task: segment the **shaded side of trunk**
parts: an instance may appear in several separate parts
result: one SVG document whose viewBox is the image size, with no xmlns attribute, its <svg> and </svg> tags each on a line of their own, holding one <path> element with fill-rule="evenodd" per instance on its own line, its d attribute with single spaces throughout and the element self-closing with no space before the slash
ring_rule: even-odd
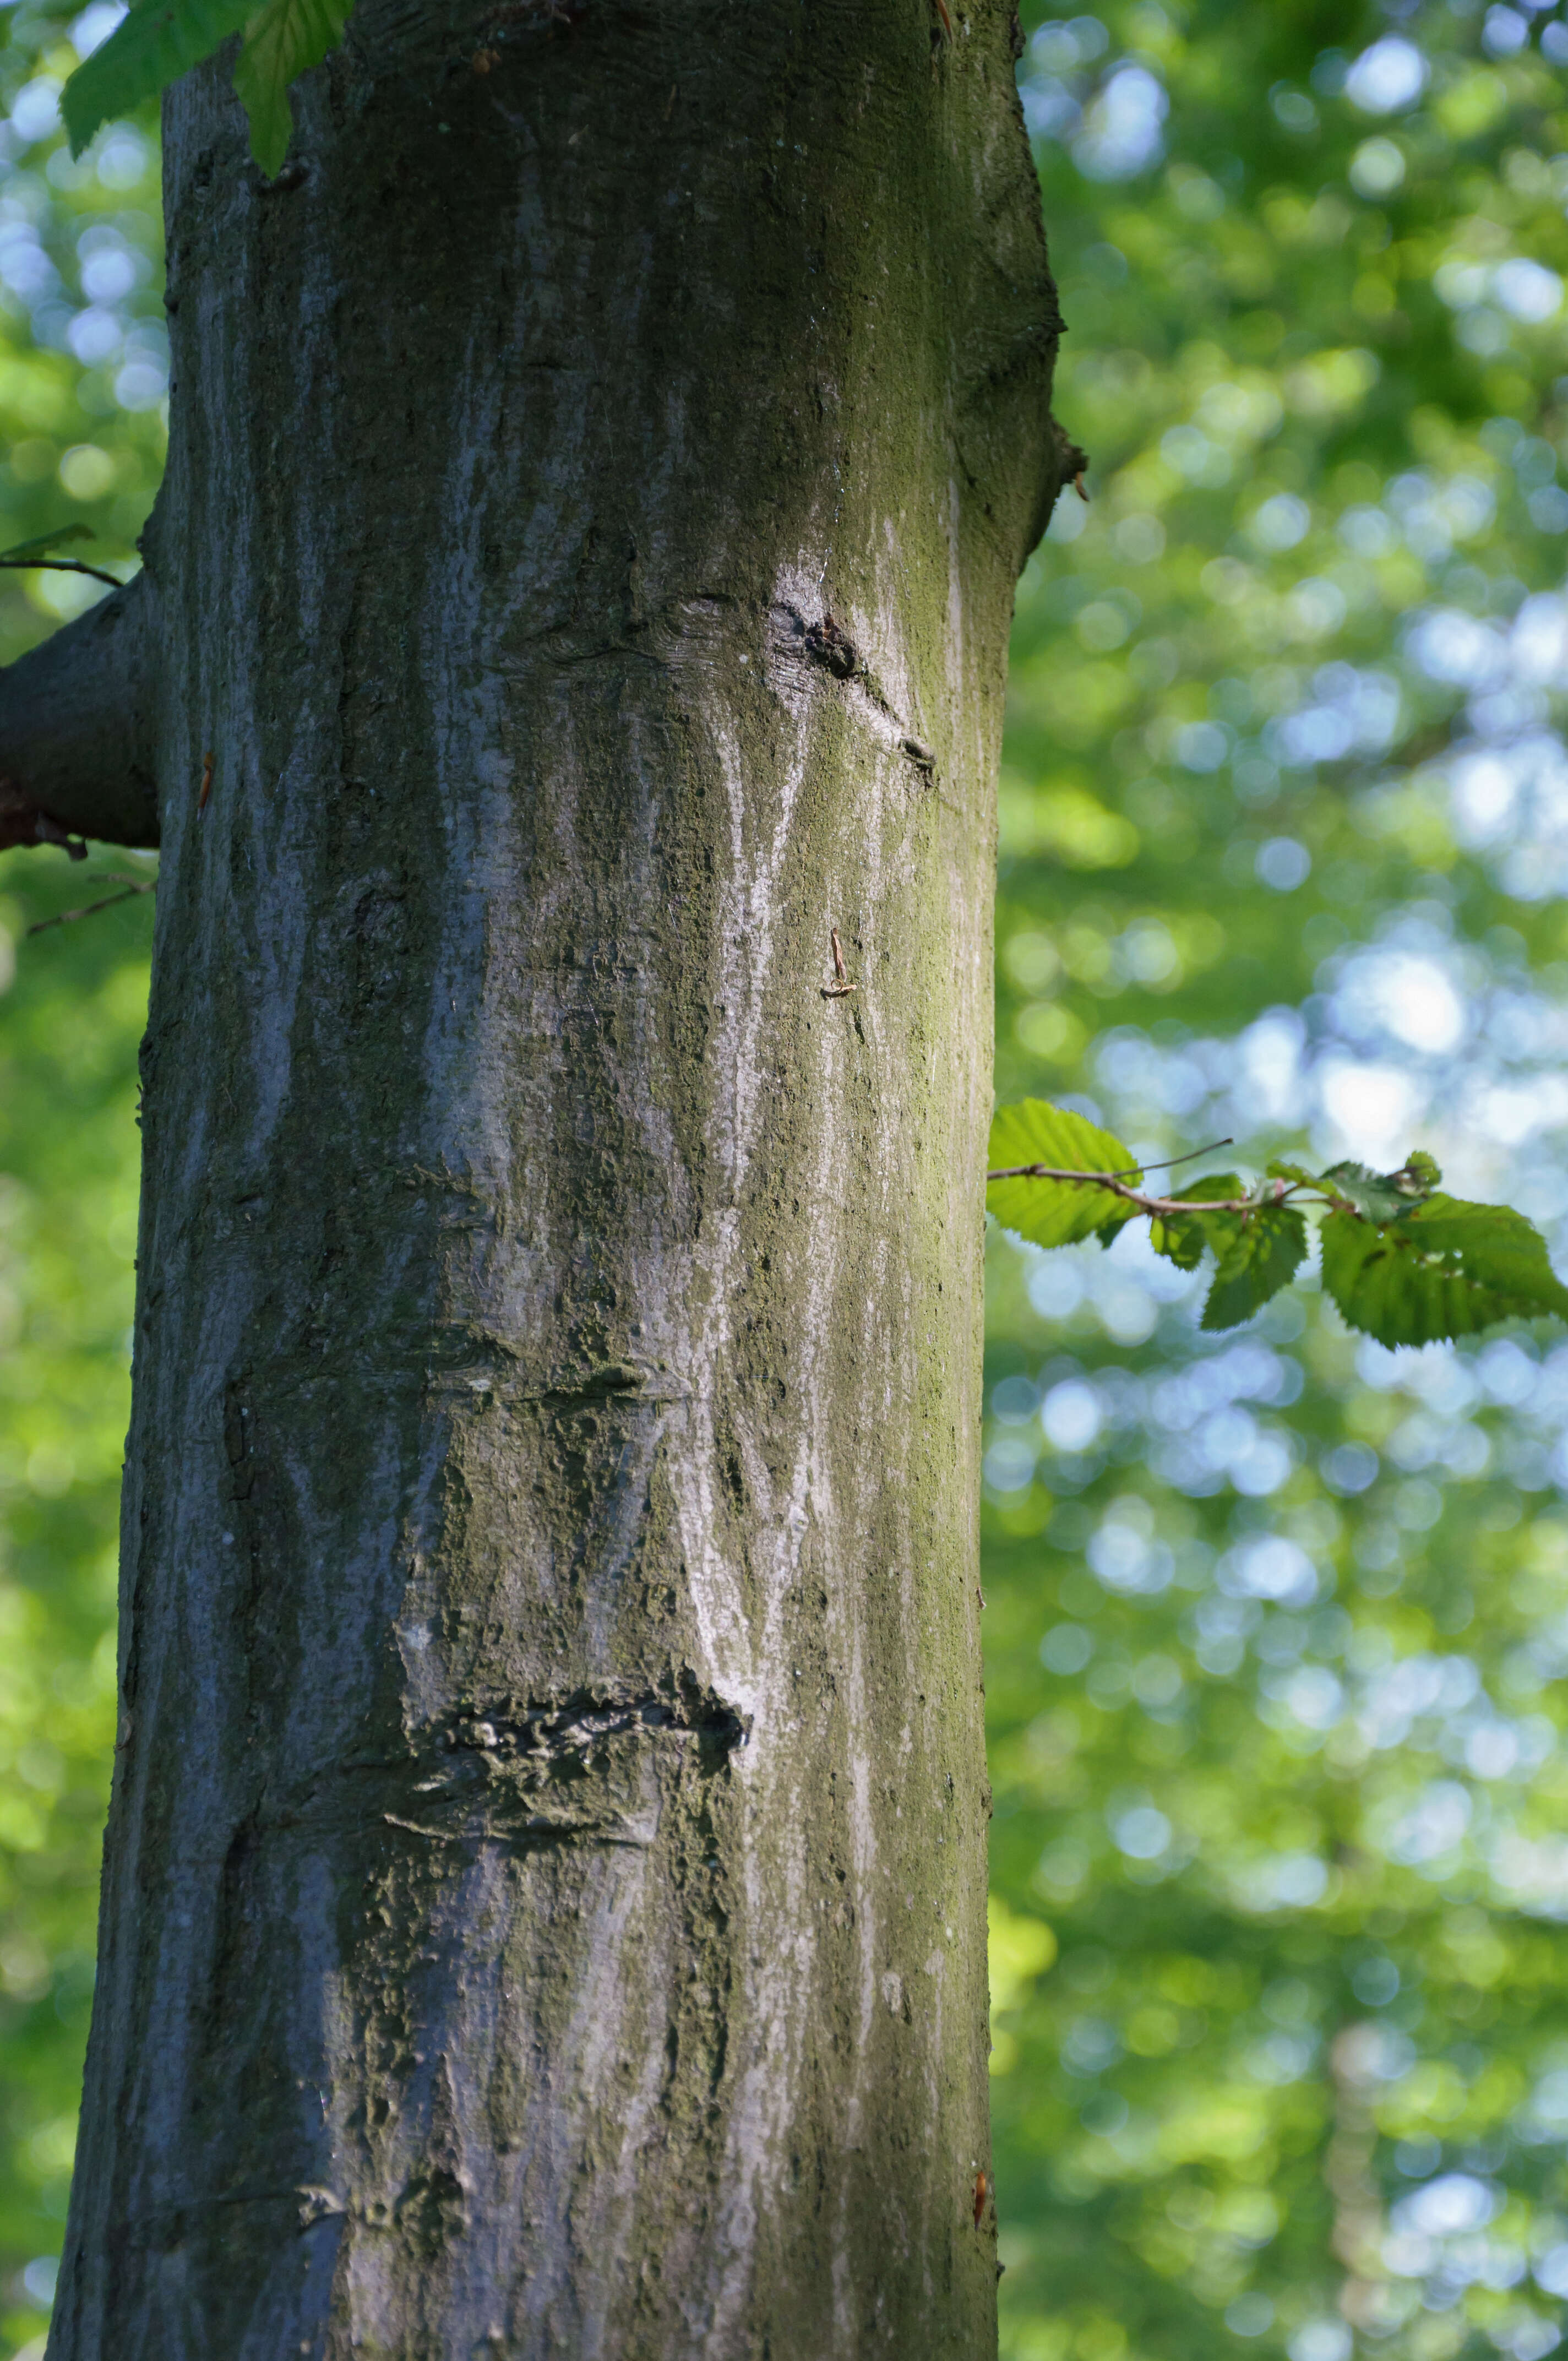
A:
<svg viewBox="0 0 1568 2361">
<path fill-rule="evenodd" d="M 191 77 L 165 114 L 175 380 L 170 470 L 146 549 L 162 630 L 156 730 L 164 862 L 146 1076 L 146 1177 L 123 1577 L 123 1708 L 85 2114 L 51 2361 L 473 2361 L 988 2355 L 995 2338 L 986 2111 L 985 1839 L 975 1521 L 982 1151 L 988 1112 L 993 780 L 1012 579 L 1057 488 L 1047 400 L 1055 318 L 1003 11 L 901 0 L 598 5 L 572 18 L 362 1 L 347 49 L 303 86 L 299 173 L 258 183 L 222 73 Z"/>
</svg>

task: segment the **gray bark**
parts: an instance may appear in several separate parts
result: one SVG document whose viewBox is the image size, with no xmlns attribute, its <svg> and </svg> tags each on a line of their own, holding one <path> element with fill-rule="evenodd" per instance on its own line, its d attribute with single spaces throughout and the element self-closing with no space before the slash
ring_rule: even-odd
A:
<svg viewBox="0 0 1568 2361">
<path fill-rule="evenodd" d="M 140 574 L 5 670 L 0 688 L 0 847 L 89 836 L 148 849 L 159 841 L 154 741 L 158 633 L 151 587 Z"/>
<path fill-rule="evenodd" d="M 1003 8 L 893 0 L 603 2 L 572 18 L 362 0 L 346 49 L 296 93 L 301 170 L 261 184 L 221 71 L 199 71 L 165 105 L 174 390 L 170 473 L 146 542 L 163 864 L 148 1037 L 134 1406 L 124 1503 L 122 1704 L 85 2109 L 50 2361 L 415 2361 L 981 2356 L 993 2350 L 995 2268 L 986 2107 L 985 1824 L 975 1524 L 993 784 L 1012 583 L 1060 475 L 1047 405 L 1056 321 Z M 834 928 L 855 990 L 832 997 Z"/>
</svg>

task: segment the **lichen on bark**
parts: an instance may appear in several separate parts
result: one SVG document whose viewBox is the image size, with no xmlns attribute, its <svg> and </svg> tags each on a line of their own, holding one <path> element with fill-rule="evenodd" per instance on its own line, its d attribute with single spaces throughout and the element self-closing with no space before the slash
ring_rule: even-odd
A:
<svg viewBox="0 0 1568 2361">
<path fill-rule="evenodd" d="M 82 2136 L 50 2361 L 597 2356 L 982 2356 L 994 2347 L 994 2216 L 973 2195 L 989 2165 L 975 1487 L 994 776 L 1012 582 L 1059 483 L 1047 391 L 1057 324 L 1003 9 L 872 0 L 519 13 L 362 0 L 344 50 L 301 86 L 299 172 L 261 183 L 218 67 L 175 90 L 165 115 L 173 379 L 170 472 L 145 546 L 157 631 L 149 709 L 163 857 L 145 1078 L 146 1169 L 123 1565 L 122 1711 Z M 854 991 L 829 996 L 835 928 Z"/>
</svg>

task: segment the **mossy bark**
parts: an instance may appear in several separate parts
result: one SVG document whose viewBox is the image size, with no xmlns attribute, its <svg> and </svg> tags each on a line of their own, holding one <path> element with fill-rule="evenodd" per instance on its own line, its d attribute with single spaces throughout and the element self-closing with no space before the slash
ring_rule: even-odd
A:
<svg viewBox="0 0 1568 2361">
<path fill-rule="evenodd" d="M 149 741 L 164 847 L 144 1107 L 146 1172 L 124 1547 L 121 1721 L 82 2134 L 50 2361 L 417 2361 L 982 2356 L 993 2350 L 995 2266 L 986 2113 L 985 1833 L 975 1519 L 993 786 L 1012 583 L 1060 473 L 1047 403 L 1056 323 L 1003 7 L 905 0 L 599 0 L 570 14 L 362 0 L 345 49 L 297 92 L 297 166 L 260 182 L 222 71 L 190 77 L 165 108 L 174 386 L 170 473 L 148 536 L 137 645 L 157 648 Z"/>
</svg>

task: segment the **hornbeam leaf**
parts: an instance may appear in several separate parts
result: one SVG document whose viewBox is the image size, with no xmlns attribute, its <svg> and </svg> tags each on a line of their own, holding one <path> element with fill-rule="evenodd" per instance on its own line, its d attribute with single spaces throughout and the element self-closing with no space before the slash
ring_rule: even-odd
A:
<svg viewBox="0 0 1568 2361">
<path fill-rule="evenodd" d="M 341 39 L 354 0 L 266 0 L 247 24 L 245 46 L 234 71 L 234 86 L 247 110 L 250 124 L 252 153 L 260 169 L 271 178 L 282 168 L 292 130 L 292 117 L 286 93 L 298 76 L 321 61 Z"/>
<path fill-rule="evenodd" d="M 1409 1197 L 1394 1185 L 1393 1177 L 1376 1174 L 1363 1164 L 1343 1161 L 1326 1170 L 1319 1184 L 1350 1205 L 1365 1220 L 1374 1224 L 1390 1223 L 1408 1209 Z"/>
<path fill-rule="evenodd" d="M 1128 1149 L 1121 1141 L 1079 1115 L 1035 1099 L 999 1108 L 992 1126 L 988 1159 L 991 1169 L 1039 1164 L 1074 1172 L 1126 1174 L 1135 1185 L 1138 1176 Z M 1003 1226 L 1036 1245 L 1056 1247 L 1098 1235 L 1104 1243 L 1127 1221 L 1136 1217 L 1137 1209 L 1092 1181 L 1063 1181 L 1018 1177 L 988 1184 L 987 1207 Z"/>
<path fill-rule="evenodd" d="M 1508 1208 L 1470 1203 L 1438 1192 L 1392 1222 L 1379 1226 L 1338 1210 L 1326 1216 L 1321 1228 L 1323 1282 L 1348 1323 L 1389 1347 L 1454 1339 L 1510 1318 L 1568 1317 L 1568 1290 L 1552 1271 L 1543 1240 L 1525 1217 Z"/>
<path fill-rule="evenodd" d="M 1317 1188 L 1321 1185 L 1315 1175 L 1300 1165 L 1286 1159 L 1274 1159 L 1267 1164 L 1266 1170 L 1269 1177 L 1283 1180 L 1292 1183 Z"/>
<path fill-rule="evenodd" d="M 1206 1247 L 1212 1247 L 1218 1257 L 1242 1217 L 1236 1215 L 1171 1214 L 1156 1217 L 1151 1222 L 1150 1240 L 1155 1249 L 1182 1270 L 1190 1271 L 1198 1268 Z M 1190 1201 L 1237 1199 L 1247 1195 L 1245 1185 L 1235 1174 L 1211 1175 L 1171 1192 Z"/>
<path fill-rule="evenodd" d="M 111 35 L 70 76 L 61 93 L 60 107 L 73 156 L 79 156 L 102 122 L 132 111 L 216 50 L 232 35 L 241 30 L 253 11 L 254 0 L 139 0 Z"/>
<path fill-rule="evenodd" d="M 1428 1152 L 1414 1149 L 1397 1171 L 1376 1175 L 1362 1164 L 1343 1163 L 1329 1168 L 1317 1185 L 1327 1188 L 1350 1204 L 1367 1220 L 1380 1224 L 1393 1221 L 1416 1204 L 1429 1200 L 1442 1180 L 1440 1169 Z"/>
<path fill-rule="evenodd" d="M 74 521 L 0 552 L 0 565 L 22 565 L 30 559 L 45 555 L 65 544 L 95 538 L 93 530 L 81 521 Z"/>
<path fill-rule="evenodd" d="M 1307 1253 L 1306 1226 L 1301 1213 L 1292 1206 L 1261 1206 L 1249 1215 L 1227 1217 L 1235 1225 L 1219 1255 L 1200 1325 L 1208 1332 L 1236 1326 L 1257 1312 L 1293 1277 Z"/>
<path fill-rule="evenodd" d="M 1129 1150 L 1120 1139 L 1077 1113 L 1034 1098 L 998 1108 L 992 1122 L 988 1159 L 992 1168 L 1037 1162 L 1065 1170 L 1127 1173 L 1139 1178 Z"/>
<path fill-rule="evenodd" d="M 1418 1238 L 1425 1250 L 1458 1258 L 1485 1282 L 1540 1294 L 1554 1312 L 1568 1313 L 1568 1292 L 1551 1268 L 1545 1243 L 1528 1218 L 1508 1207 L 1465 1202 L 1438 1191 L 1406 1214 L 1397 1228 Z"/>
</svg>

